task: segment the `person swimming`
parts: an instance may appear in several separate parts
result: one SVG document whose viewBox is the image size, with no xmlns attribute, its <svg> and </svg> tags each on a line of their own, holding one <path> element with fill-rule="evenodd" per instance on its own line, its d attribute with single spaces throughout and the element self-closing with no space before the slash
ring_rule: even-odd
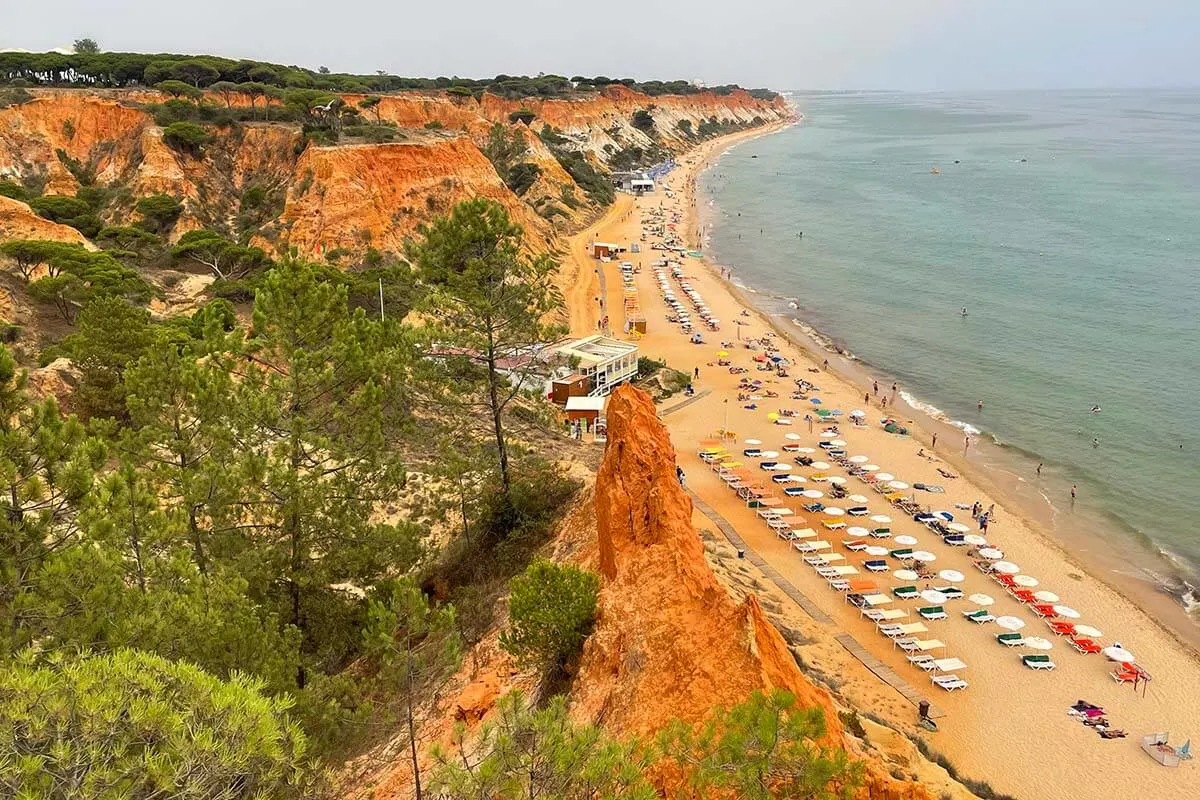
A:
<svg viewBox="0 0 1200 800">
<path fill-rule="evenodd" d="M 1096 414 L 1101 412 L 1102 408 L 1098 405 L 1093 405 L 1090 410 L 1090 413 Z"/>
<path fill-rule="evenodd" d="M 968 311 L 966 307 L 962 307 L 960 314 L 964 317 L 968 315 Z"/>
</svg>

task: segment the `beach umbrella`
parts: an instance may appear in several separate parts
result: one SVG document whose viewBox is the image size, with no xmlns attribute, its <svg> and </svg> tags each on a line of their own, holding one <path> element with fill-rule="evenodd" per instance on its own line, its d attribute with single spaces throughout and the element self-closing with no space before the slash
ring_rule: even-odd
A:
<svg viewBox="0 0 1200 800">
<path fill-rule="evenodd" d="M 1006 574 L 1012 574 L 1014 575 L 1020 572 L 1019 566 L 1011 562 L 1005 561 L 998 561 L 993 566 L 994 571 Z"/>
<path fill-rule="evenodd" d="M 853 502 L 860 503 L 867 503 L 869 499 L 865 496 L 860 494 L 851 494 L 847 499 Z"/>
<path fill-rule="evenodd" d="M 948 599 L 947 595 L 932 589 L 921 591 L 920 597 L 927 602 L 935 604 L 940 604 L 946 602 Z"/>
<path fill-rule="evenodd" d="M 845 514 L 845 510 L 838 507 L 826 507 L 822 513 L 831 516 L 840 516 Z"/>
<path fill-rule="evenodd" d="M 830 469 L 830 465 L 828 463 L 821 461 L 815 461 L 810 465 L 812 469 L 821 470 L 825 470 Z"/>
<path fill-rule="evenodd" d="M 1010 631 L 1017 631 L 1025 627 L 1026 622 L 1014 616 L 1001 616 L 994 621 L 998 626 Z"/>
<path fill-rule="evenodd" d="M 816 452 L 815 448 L 803 447 L 796 450 L 797 453 L 804 454 L 812 454 Z"/>
<path fill-rule="evenodd" d="M 867 464 L 860 468 L 864 471 L 862 472 L 869 473 L 877 472 L 880 468 L 878 465 L 871 464 Z"/>
<path fill-rule="evenodd" d="M 1075 628 L 1076 634 L 1095 638 L 1102 637 L 1103 633 L 1099 630 L 1091 626 L 1085 625 L 1076 625 Z"/>
<path fill-rule="evenodd" d="M 866 463 L 869 459 L 869 457 L 864 455 L 853 455 L 848 460 L 849 462 L 858 464 L 861 463 Z"/>
<path fill-rule="evenodd" d="M 847 528 L 846 534 L 852 537 L 861 537 L 869 535 L 868 529 L 862 527 L 854 526 Z"/>
<path fill-rule="evenodd" d="M 940 578 L 952 583 L 958 583 L 965 580 L 963 573 L 950 569 L 943 569 L 938 574 Z"/>
<path fill-rule="evenodd" d="M 977 534 L 968 534 L 964 536 L 964 540 L 967 544 L 975 546 L 986 546 L 987 542 L 986 538 Z"/>
<path fill-rule="evenodd" d="M 794 468 L 790 465 L 785 463 L 780 462 L 773 465 L 768 468 L 772 471 L 783 472 L 787 472 L 792 470 Z"/>
<path fill-rule="evenodd" d="M 915 551 L 908 557 L 914 560 L 925 563 L 936 561 L 936 556 L 928 551 Z"/>
<path fill-rule="evenodd" d="M 1004 556 L 1003 552 L 994 548 L 984 548 L 979 551 L 979 555 L 987 559 L 993 560 L 1002 559 Z"/>
<path fill-rule="evenodd" d="M 719 358 L 724 358 L 729 356 L 729 355 L 728 351 L 724 350 L 720 350 L 717 354 Z"/>
<path fill-rule="evenodd" d="M 845 484 L 847 480 L 846 478 L 839 476 L 832 476 L 827 478 L 827 481 L 832 484 L 839 485 Z"/>
<path fill-rule="evenodd" d="M 802 439 L 801 435 L 794 433 L 785 433 L 785 439 L 792 441 L 798 441 Z"/>
<path fill-rule="evenodd" d="M 855 409 L 850 412 L 848 416 L 859 418 L 867 416 L 864 411 L 860 409 Z"/>
<path fill-rule="evenodd" d="M 991 596 L 980 593 L 976 593 L 968 597 L 969 601 L 979 606 L 991 606 L 995 601 Z"/>
<path fill-rule="evenodd" d="M 836 438 L 837 434 L 830 431 L 823 431 L 818 437 L 828 439 Z"/>
<path fill-rule="evenodd" d="M 771 450 L 761 451 L 760 458 L 765 459 L 771 459 L 778 458 L 779 452 Z"/>
<path fill-rule="evenodd" d="M 909 488 L 909 484 L 898 480 L 895 480 L 888 482 L 888 486 L 894 489 L 901 490 L 905 490 Z"/>
<path fill-rule="evenodd" d="M 1078 619 L 1082 615 L 1076 609 L 1062 605 L 1054 605 L 1053 608 L 1056 613 L 1061 617 L 1069 619 Z"/>
<path fill-rule="evenodd" d="M 874 522 L 884 524 L 889 523 L 892 521 L 890 517 L 880 514 L 870 516 L 870 520 Z"/>
<path fill-rule="evenodd" d="M 1056 603 L 1060 599 L 1058 595 L 1049 591 L 1041 590 L 1033 593 L 1033 597 L 1038 601 L 1046 603 Z"/>
<path fill-rule="evenodd" d="M 868 555 L 876 557 L 882 556 L 886 556 L 889 551 L 886 547 L 876 545 L 872 545 L 865 548 L 864 552 Z"/>
<path fill-rule="evenodd" d="M 846 445 L 846 441 L 839 439 L 835 439 L 828 442 L 834 446 L 841 447 Z"/>
<path fill-rule="evenodd" d="M 762 440 L 750 438 L 743 441 L 747 445 L 762 445 Z"/>
<path fill-rule="evenodd" d="M 1135 658 L 1132 653 L 1122 647 L 1115 645 L 1102 649 L 1102 654 L 1113 661 L 1120 662 L 1135 662 Z"/>
<path fill-rule="evenodd" d="M 895 476 L 889 473 L 884 472 L 880 472 L 875 475 L 877 480 L 886 482 L 888 481 L 895 480 Z"/>
<path fill-rule="evenodd" d="M 1016 575 L 1013 580 L 1014 584 L 1026 588 L 1033 588 L 1039 585 L 1039 581 L 1034 577 L 1025 575 Z"/>
<path fill-rule="evenodd" d="M 953 522 L 946 526 L 948 530 L 960 533 L 966 533 L 971 529 L 963 523 Z"/>
<path fill-rule="evenodd" d="M 808 489 L 801 492 L 802 496 L 813 499 L 818 499 L 824 496 L 823 492 L 813 489 Z"/>
<path fill-rule="evenodd" d="M 810 403 L 814 405 L 821 405 L 823 401 L 819 398 L 814 397 L 810 399 Z"/>
<path fill-rule="evenodd" d="M 918 539 L 910 535 L 901 535 L 895 537 L 894 540 L 897 544 L 905 546 L 913 546 L 918 544 Z"/>
<path fill-rule="evenodd" d="M 918 573 L 912 570 L 904 569 L 896 570 L 892 573 L 894 578 L 906 581 L 914 581 L 918 579 Z"/>
<path fill-rule="evenodd" d="M 767 418 L 772 421 L 778 420 L 781 416 L 776 412 L 771 412 L 767 414 Z"/>
<path fill-rule="evenodd" d="M 1038 650 L 1049 650 L 1053 648 L 1053 644 L 1047 639 L 1040 637 L 1030 637 L 1024 639 L 1022 642 L 1022 646 Z"/>
</svg>

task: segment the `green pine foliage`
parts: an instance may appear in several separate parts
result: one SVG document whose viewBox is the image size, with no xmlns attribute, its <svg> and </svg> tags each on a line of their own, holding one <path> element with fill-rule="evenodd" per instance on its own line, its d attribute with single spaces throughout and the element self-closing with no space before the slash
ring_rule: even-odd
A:
<svg viewBox="0 0 1200 800">
<path fill-rule="evenodd" d="M 560 566 L 537 558 L 524 573 L 510 581 L 509 628 L 500 637 L 501 647 L 516 658 L 522 666 L 562 671 L 579 653 L 592 628 L 596 614 L 599 585 L 598 576 L 569 565 Z"/>
</svg>

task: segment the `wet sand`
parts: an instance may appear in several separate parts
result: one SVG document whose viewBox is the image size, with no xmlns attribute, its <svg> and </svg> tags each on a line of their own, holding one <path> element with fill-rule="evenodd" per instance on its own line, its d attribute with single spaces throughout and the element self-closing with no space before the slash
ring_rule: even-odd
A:
<svg viewBox="0 0 1200 800">
<path fill-rule="evenodd" d="M 917 455 L 929 442 L 885 433 L 877 422 L 885 414 L 876 397 L 866 404 L 850 364 L 829 355 L 834 371 L 819 370 L 826 353 L 777 336 L 778 350 L 792 362 L 789 379 L 754 370 L 751 351 L 737 345 L 734 319 L 746 320 L 741 338 L 756 338 L 774 329 L 775 321 L 755 310 L 744 293 L 721 278 L 715 265 L 684 257 L 684 273 L 722 323 L 720 332 L 704 331 L 705 345 L 694 345 L 669 322 L 650 264 L 663 254 L 647 249 L 655 237 L 640 241 L 642 213 L 657 208 L 682 215 L 677 227 L 688 246 L 696 246 L 695 177 L 698 171 L 734 140 L 710 142 L 685 157 L 656 193 L 636 200 L 626 197 L 598 224 L 574 239 L 568 274 L 591 277 L 586 290 L 570 292 L 573 331 L 583 336 L 596 331 L 599 268 L 604 270 L 611 329 L 622 335 L 620 261 L 604 264 L 586 257 L 583 247 L 588 241 L 640 242 L 643 252 L 621 257 L 642 266 L 636 280 L 649 331 L 639 342 L 643 353 L 689 373 L 699 366 L 698 389 L 712 392 L 666 419 L 690 487 L 735 526 L 746 542 L 875 655 L 948 713 L 929 743 L 969 776 L 986 780 L 996 789 L 1024 798 L 1200 796 L 1200 777 L 1192 763 L 1178 769 L 1164 769 L 1139 749 L 1142 734 L 1169 729 L 1174 743 L 1200 733 L 1200 715 L 1192 695 L 1200 682 L 1200 665 L 1189 650 L 1132 601 L 1086 572 L 993 485 L 978 477 L 961 455 L 962 433 L 946 426 L 939 434 L 937 462 Z M 961 522 L 970 514 L 954 509 L 957 503 L 996 504 L 997 518 L 987 533 L 990 542 L 1082 616 L 1080 621 L 1103 630 L 1102 644 L 1120 641 L 1154 677 L 1145 693 L 1114 682 L 1108 674 L 1112 666 L 1102 655 L 1080 655 L 991 580 L 972 568 L 963 548 L 952 548 L 852 477 L 846 490 L 868 496 L 871 513 L 891 515 L 893 535 L 911 535 L 938 557 L 933 569 L 955 569 L 965 574 L 964 593 L 983 592 L 997 599 L 991 613 L 1015 615 L 1026 623 L 1023 633 L 1053 640 L 1054 672 L 1035 672 L 1020 664 L 1017 651 L 998 645 L 993 636 L 1002 629 L 963 620 L 961 610 L 974 607 L 964 599 L 946 603 L 949 619 L 925 624 L 947 647 L 936 655 L 963 659 L 970 688 L 950 694 L 937 688 L 815 573 L 718 479 L 696 455 L 698 440 L 712 436 L 726 418 L 738 441 L 729 447 L 740 454 L 743 438 L 760 438 L 764 448 L 779 450 L 788 431 L 802 435 L 802 445 L 816 447 L 818 425 L 811 436 L 801 417 L 791 426 L 774 425 L 767 414 L 785 407 L 806 414 L 814 407 L 788 398 L 794 377 L 817 383 L 824 408 L 865 409 L 870 425 L 858 429 L 843 420 L 841 430 L 850 454 L 863 454 L 905 482 L 944 486 L 945 494 L 916 493 L 923 504 L 952 511 Z M 721 340 L 734 340 L 730 358 L 780 395 L 748 411 L 736 400 L 739 377 L 714 364 Z M 1111 724 L 1128 732 L 1128 738 L 1108 741 L 1066 714 L 1067 706 L 1081 699 L 1107 708 Z M 821 528 L 821 516 L 802 513 L 797 497 L 786 504 L 798 511 L 795 528 L 812 527 L 854 566 L 865 559 L 840 547 L 845 535 Z M 870 576 L 884 592 L 900 583 L 886 574 Z M 894 700 L 894 691 L 880 682 L 877 697 L 880 704 Z M 960 476 L 952 481 L 936 473 L 938 466 Z M 916 602 L 895 602 L 915 617 Z M 912 411 L 902 405 L 901 420 L 911 419 Z M 880 386 L 880 394 L 891 396 L 891 386 Z M 755 459 L 739 459 L 756 469 Z"/>
</svg>

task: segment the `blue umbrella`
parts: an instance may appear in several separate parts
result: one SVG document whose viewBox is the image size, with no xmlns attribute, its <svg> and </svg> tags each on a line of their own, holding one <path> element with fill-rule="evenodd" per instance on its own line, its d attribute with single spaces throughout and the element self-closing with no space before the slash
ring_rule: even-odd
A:
<svg viewBox="0 0 1200 800">
<path fill-rule="evenodd" d="M 819 398 L 811 398 L 810 401 L 813 405 L 821 405 L 823 401 Z"/>
</svg>

